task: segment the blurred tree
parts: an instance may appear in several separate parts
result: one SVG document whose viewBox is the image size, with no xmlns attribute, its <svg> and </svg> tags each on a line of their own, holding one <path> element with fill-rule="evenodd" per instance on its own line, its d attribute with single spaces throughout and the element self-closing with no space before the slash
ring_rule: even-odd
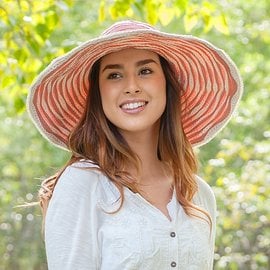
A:
<svg viewBox="0 0 270 270">
<path fill-rule="evenodd" d="M 213 141 L 197 150 L 201 163 L 201 175 L 213 186 L 217 199 L 219 213 L 216 246 L 215 269 L 270 269 L 270 119 L 269 101 L 270 95 L 270 60 L 270 22 L 269 18 L 270 4 L 268 0 L 250 1 L 239 0 L 235 1 L 165 0 L 117 0 L 113 1 L 49 0 L 42 1 L 24 0 L 1 0 L 0 5 L 0 151 L 0 208 L 0 269 L 38 269 L 47 269 L 41 230 L 41 216 L 39 208 L 13 208 L 17 205 L 36 200 L 36 195 L 41 180 L 36 177 L 46 177 L 63 165 L 69 154 L 50 145 L 42 138 L 33 126 L 25 112 L 25 101 L 29 86 L 36 75 L 55 57 L 64 53 L 90 37 L 98 34 L 115 19 L 128 18 L 144 20 L 170 32 L 193 34 L 209 40 L 229 53 L 238 65 L 245 81 L 245 92 L 238 111 L 228 126 Z"/>
<path fill-rule="evenodd" d="M 60 54 L 63 54 L 65 48 L 59 48 L 52 44 L 49 38 L 56 27 L 60 25 L 60 17 L 62 13 L 68 9 L 71 1 L 67 0 L 63 1 L 26 1 L 28 0 L 14 1 L 5 0 L 0 3 L 0 34 L 1 38 L 0 49 L 0 89 L 4 89 L 8 92 L 10 105 L 9 108 L 14 112 L 19 112 L 24 110 L 25 101 L 29 84 L 40 70 L 44 67 L 44 63 L 48 63 L 51 59 Z"/>
<path fill-rule="evenodd" d="M 169 25 L 173 20 L 182 18 L 184 23 L 185 30 L 189 32 L 201 21 L 204 26 L 204 30 L 208 31 L 214 27 L 224 34 L 229 34 L 228 29 L 227 20 L 225 15 L 217 2 L 213 1 L 199 1 L 177 0 L 147 0 L 143 1 L 139 0 L 119 0 L 113 1 L 103 0 L 100 1 L 99 16 L 99 21 L 104 21 L 109 16 L 114 19 L 125 18 L 140 19 L 148 22 L 151 24 L 155 24 L 159 23 L 164 26 Z"/>
<path fill-rule="evenodd" d="M 50 37 L 55 28 L 61 25 L 60 16 L 69 9 L 70 1 L 0 1 L 0 8 L 0 126 L 0 154 L 0 180 L 0 205 L 1 209 L 0 216 L 0 269 L 47 269 L 41 231 L 41 214 L 38 208 L 19 209 L 15 207 L 26 202 L 36 201 L 36 194 L 41 180 L 35 177 L 49 175 L 54 172 L 53 166 L 59 167 L 67 157 L 67 153 L 58 152 L 45 142 L 32 126 L 25 112 L 25 101 L 29 85 L 38 72 L 54 57 L 64 52 L 65 48 L 59 48 L 51 43 Z"/>
<path fill-rule="evenodd" d="M 236 62 L 239 67 L 245 83 L 245 91 L 239 108 L 228 127 L 222 131 L 216 139 L 200 149 L 200 156 L 202 165 L 201 170 L 203 176 L 214 188 L 217 200 L 219 212 L 216 247 L 216 260 L 215 269 L 270 269 L 270 139 L 270 112 L 269 107 L 270 89 L 269 84 L 270 60 L 270 21 L 269 17 L 270 5 L 269 1 L 252 1 L 248 2 L 242 1 L 224 3 L 223 11 L 227 16 L 230 36 L 223 38 L 217 33 L 213 35 L 208 35 L 213 42 L 227 51 Z"/>
</svg>

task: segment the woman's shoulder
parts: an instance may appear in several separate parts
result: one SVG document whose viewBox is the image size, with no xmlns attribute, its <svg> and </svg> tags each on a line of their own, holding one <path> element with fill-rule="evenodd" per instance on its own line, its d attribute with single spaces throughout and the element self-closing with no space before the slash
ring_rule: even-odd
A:
<svg viewBox="0 0 270 270">
<path fill-rule="evenodd" d="M 99 185 L 99 181 L 102 176 L 102 174 L 99 170 L 98 166 L 90 162 L 86 161 L 78 161 L 67 166 L 63 171 L 59 177 L 56 185 L 54 190 L 54 194 L 69 194 L 75 196 L 79 194 L 84 195 L 90 194 L 97 189 Z"/>
<path fill-rule="evenodd" d="M 59 193 L 72 194 L 73 197 L 78 195 L 83 196 L 94 198 L 98 200 L 103 200 L 107 201 L 109 197 L 115 197 L 115 194 L 117 194 L 117 189 L 115 192 L 115 188 L 112 183 L 104 173 L 100 170 L 99 166 L 90 161 L 86 160 L 81 160 L 70 165 L 66 167 L 59 178 L 57 183 L 55 189 L 54 193 Z"/>
<path fill-rule="evenodd" d="M 67 166 L 64 170 L 59 178 L 58 183 L 64 183 L 68 181 L 69 182 L 73 184 L 79 185 L 83 184 L 84 185 L 95 185 L 102 174 L 99 169 L 99 167 L 90 161 L 80 160 L 82 161 L 75 162 L 70 165 Z"/>
<path fill-rule="evenodd" d="M 197 175 L 195 177 L 198 187 L 198 193 L 203 196 L 209 197 L 210 199 L 214 199 L 214 193 L 210 185 L 203 179 Z"/>
<path fill-rule="evenodd" d="M 193 200 L 195 204 L 200 206 L 204 208 L 208 211 L 214 213 L 216 210 L 216 201 L 214 193 L 212 189 L 208 183 L 200 177 L 196 175 L 196 180 L 198 187 L 198 189 L 195 195 L 194 196 Z"/>
</svg>

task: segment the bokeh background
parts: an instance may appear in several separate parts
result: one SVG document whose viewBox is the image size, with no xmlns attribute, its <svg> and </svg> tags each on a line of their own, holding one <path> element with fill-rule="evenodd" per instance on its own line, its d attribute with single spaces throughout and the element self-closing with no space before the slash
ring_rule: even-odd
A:
<svg viewBox="0 0 270 270">
<path fill-rule="evenodd" d="M 83 0 L 0 0 L 0 199 L 0 269 L 17 270 L 47 270 L 45 253 L 41 230 L 42 216 L 38 206 L 23 208 L 15 207 L 22 204 L 35 202 L 37 191 L 43 178 L 52 174 L 63 165 L 69 157 L 68 153 L 52 146 L 40 136 L 29 119 L 25 107 L 26 96 L 30 85 L 35 77 L 51 60 L 90 38 L 95 36 L 117 19 L 129 18 L 146 21 L 165 31 L 194 35 L 205 38 L 223 49 L 233 58 L 240 70 L 245 86 L 245 90 L 237 111 L 229 124 L 213 141 L 197 150 L 200 162 L 200 174 L 213 188 L 217 199 L 218 209 L 217 231 L 214 269 L 270 269 L 270 74 L 270 0 L 222 0 L 218 1 L 182 0 L 107 0 L 100 1 Z"/>
</svg>

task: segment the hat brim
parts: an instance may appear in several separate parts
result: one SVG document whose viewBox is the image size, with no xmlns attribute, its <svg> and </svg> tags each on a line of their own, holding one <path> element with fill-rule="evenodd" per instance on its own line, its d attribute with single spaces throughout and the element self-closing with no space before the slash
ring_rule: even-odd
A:
<svg viewBox="0 0 270 270">
<path fill-rule="evenodd" d="M 165 58 L 172 66 L 178 77 L 183 93 L 180 101 L 182 106 L 181 119 L 184 131 L 188 139 L 193 146 L 200 146 L 211 140 L 227 123 L 231 117 L 242 94 L 243 84 L 237 68 L 228 55 L 223 51 L 206 41 L 192 36 L 163 33 L 152 29 L 136 30 L 111 34 L 94 39 L 82 44 L 63 56 L 56 58 L 38 77 L 32 86 L 27 101 L 27 108 L 35 124 L 43 136 L 57 146 L 67 149 L 67 144 L 70 133 L 75 127 L 83 114 L 89 89 L 89 73 L 94 63 L 103 56 L 116 51 L 131 48 L 150 50 Z"/>
</svg>

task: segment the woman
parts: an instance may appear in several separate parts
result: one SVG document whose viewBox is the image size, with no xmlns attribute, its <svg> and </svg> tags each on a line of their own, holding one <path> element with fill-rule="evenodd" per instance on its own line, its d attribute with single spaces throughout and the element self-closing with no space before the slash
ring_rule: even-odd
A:
<svg viewBox="0 0 270 270">
<path fill-rule="evenodd" d="M 128 269 L 212 269 L 214 249 L 216 204 L 212 189 L 196 175 L 197 165 L 193 147 L 204 144 L 214 137 L 230 118 L 241 95 L 242 83 L 236 67 L 227 55 L 210 44 L 197 38 L 162 33 L 143 23 L 134 21 L 123 21 L 113 25 L 98 38 L 86 42 L 64 56 L 53 61 L 35 81 L 28 98 L 28 108 L 33 120 L 43 135 L 53 143 L 71 152 L 71 159 L 61 172 L 43 182 L 40 192 L 40 199 L 45 218 L 45 241 L 49 270 L 64 269 Z"/>
</svg>

